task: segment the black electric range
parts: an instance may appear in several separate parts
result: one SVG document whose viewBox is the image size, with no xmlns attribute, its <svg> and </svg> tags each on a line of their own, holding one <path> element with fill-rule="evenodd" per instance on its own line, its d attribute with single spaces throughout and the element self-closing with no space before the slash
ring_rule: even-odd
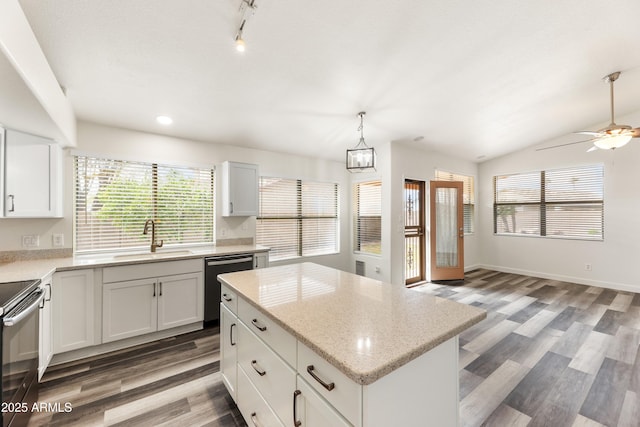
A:
<svg viewBox="0 0 640 427">
<path fill-rule="evenodd" d="M 0 391 L 2 398 L 2 409 L 1 414 L 3 427 L 10 426 L 22 426 L 27 424 L 34 405 L 37 401 L 38 395 L 38 383 L 39 327 L 39 309 L 45 296 L 40 286 L 40 280 L 29 280 L 4 283 L 0 283 L 0 329 L 2 338 L 0 352 L 2 358 L 1 362 L 2 380 L 0 384 Z"/>
</svg>

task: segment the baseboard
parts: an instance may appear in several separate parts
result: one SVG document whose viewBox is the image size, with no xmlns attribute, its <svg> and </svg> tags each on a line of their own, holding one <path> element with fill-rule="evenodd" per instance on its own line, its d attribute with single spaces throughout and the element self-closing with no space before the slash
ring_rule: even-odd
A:
<svg viewBox="0 0 640 427">
<path fill-rule="evenodd" d="M 555 274 L 551 274 L 543 272 L 518 269 L 492 265 L 481 264 L 475 267 L 507 273 L 536 277 L 546 279 L 555 280 L 609 289 L 621 291 L 627 291 L 636 293 L 640 293 L 640 286 L 622 283 L 609 282 L 594 280 L 589 280 L 584 278 Z"/>
<path fill-rule="evenodd" d="M 146 343 L 203 329 L 203 322 L 198 322 L 178 327 L 153 333 L 125 339 L 80 349 L 70 351 L 54 355 L 49 365 L 51 366 L 69 362 L 110 352 L 123 349 L 137 345 Z"/>
</svg>

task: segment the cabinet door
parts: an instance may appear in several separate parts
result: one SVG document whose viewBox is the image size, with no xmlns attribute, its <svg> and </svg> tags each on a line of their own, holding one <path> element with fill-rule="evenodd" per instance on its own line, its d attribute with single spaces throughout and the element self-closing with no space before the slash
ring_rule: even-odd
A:
<svg viewBox="0 0 640 427">
<path fill-rule="evenodd" d="M 236 402 L 237 397 L 236 391 L 237 383 L 237 358 L 238 336 L 238 325 L 237 317 L 223 304 L 221 304 L 220 339 L 221 343 L 220 348 L 220 370 L 223 381 L 229 393 Z"/>
<path fill-rule="evenodd" d="M 157 331 L 157 302 L 159 290 L 156 278 L 103 284 L 103 343 L 131 337 Z"/>
<path fill-rule="evenodd" d="M 60 158 L 58 146 L 51 140 L 28 134 L 7 129 L 5 143 L 5 178 L 4 215 L 8 217 L 50 217 L 61 216 L 58 207 L 59 164 Z"/>
<path fill-rule="evenodd" d="M 260 252 L 254 254 L 254 267 L 255 269 L 264 268 L 268 267 L 269 263 L 268 252 Z"/>
<path fill-rule="evenodd" d="M 201 273 L 190 273 L 172 276 L 166 276 L 158 278 L 158 330 L 162 330 L 171 328 L 196 322 L 201 322 L 204 318 L 204 287 Z"/>
<path fill-rule="evenodd" d="M 54 353 L 60 353 L 90 346 L 96 344 L 95 340 L 94 283 L 94 270 L 77 270 L 54 273 L 51 294 L 52 298 L 53 336 L 53 343 Z"/>
<path fill-rule="evenodd" d="M 256 216 L 258 213 L 258 184 L 259 174 L 258 165 L 234 162 L 223 162 L 223 216 Z"/>
<path fill-rule="evenodd" d="M 39 320 L 40 324 L 39 331 L 39 354 L 38 379 L 40 380 L 51 360 L 53 355 L 52 322 L 52 312 L 51 308 L 52 300 L 51 286 L 52 278 L 48 277 L 42 281 L 41 288 L 45 293 L 45 297 L 40 309 L 40 316 Z"/>
<path fill-rule="evenodd" d="M 305 380 L 298 376 L 297 379 L 297 385 L 298 389 L 294 393 L 293 402 L 296 421 L 300 421 L 302 426 L 309 427 L 347 427 L 352 425 L 344 419 L 341 415 L 307 384 Z"/>
</svg>

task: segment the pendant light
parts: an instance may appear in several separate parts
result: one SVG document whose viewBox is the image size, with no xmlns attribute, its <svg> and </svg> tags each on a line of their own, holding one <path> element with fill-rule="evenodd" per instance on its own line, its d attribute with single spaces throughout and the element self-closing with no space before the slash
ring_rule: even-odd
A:
<svg viewBox="0 0 640 427">
<path fill-rule="evenodd" d="M 375 171 L 376 154 L 373 147 L 368 147 L 364 140 L 363 131 L 363 118 L 366 112 L 359 112 L 358 115 L 360 118 L 360 125 L 358 129 L 361 134 L 360 139 L 355 148 L 346 150 L 346 168 L 351 172 L 364 172 Z"/>
</svg>

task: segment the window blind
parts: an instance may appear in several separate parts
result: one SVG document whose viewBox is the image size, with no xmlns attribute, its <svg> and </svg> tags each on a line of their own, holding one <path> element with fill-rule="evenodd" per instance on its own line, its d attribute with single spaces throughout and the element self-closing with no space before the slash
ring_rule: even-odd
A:
<svg viewBox="0 0 640 427">
<path fill-rule="evenodd" d="M 150 242 L 151 235 L 142 235 L 146 219 L 155 220 L 157 241 L 164 240 L 164 245 L 214 244 L 214 169 L 183 167 L 140 162 L 125 161 L 84 156 L 76 156 L 74 161 L 75 189 L 75 251 L 79 253 L 102 250 L 113 250 L 125 248 L 146 248 Z"/>
<path fill-rule="evenodd" d="M 358 252 L 374 254 L 381 254 L 381 219 L 382 203 L 381 180 L 357 183 L 354 185 L 353 198 L 354 206 L 353 210 L 354 214 L 354 240 L 355 250 Z"/>
<path fill-rule="evenodd" d="M 517 174 L 494 176 L 494 233 L 499 234 L 514 234 L 573 238 L 591 240 L 602 240 L 604 232 L 604 196 L 603 191 L 604 169 L 601 164 Z"/>
<path fill-rule="evenodd" d="M 463 208 L 464 234 L 472 234 L 474 231 L 475 203 L 475 195 L 474 178 L 475 177 L 438 170 L 436 170 L 436 180 L 447 181 L 461 181 L 463 184 Z"/>
<path fill-rule="evenodd" d="M 256 243 L 271 247 L 270 260 L 279 260 L 305 256 L 312 256 L 336 253 L 338 249 L 338 185 L 334 183 L 325 183 L 273 177 L 260 177 L 260 210 L 256 226 Z"/>
</svg>

